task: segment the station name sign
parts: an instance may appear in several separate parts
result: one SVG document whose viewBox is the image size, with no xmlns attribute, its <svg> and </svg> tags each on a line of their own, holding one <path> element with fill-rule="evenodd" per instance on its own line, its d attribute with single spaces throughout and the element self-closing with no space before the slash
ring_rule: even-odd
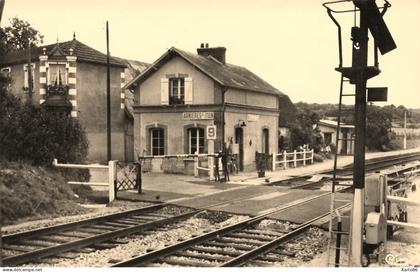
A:
<svg viewBox="0 0 420 272">
<path fill-rule="evenodd" d="M 214 118 L 214 112 L 183 112 L 182 117 L 185 120 L 213 120 Z"/>
</svg>

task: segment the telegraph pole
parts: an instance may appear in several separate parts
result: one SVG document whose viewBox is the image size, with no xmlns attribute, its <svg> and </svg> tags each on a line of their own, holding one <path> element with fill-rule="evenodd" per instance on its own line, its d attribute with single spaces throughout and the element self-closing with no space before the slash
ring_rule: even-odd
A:
<svg viewBox="0 0 420 272">
<path fill-rule="evenodd" d="M 3 248 L 2 239 L 2 214 L 0 211 L 0 267 L 3 267 L 3 257 L 2 246 Z M 5 3 L 5 0 L 0 0 L 0 27 L 1 25 L 2 16 L 3 12 Z"/>
<path fill-rule="evenodd" d="M 106 35 L 107 55 L 107 93 L 106 91 L 107 99 L 107 160 L 110 161 L 112 156 L 111 153 L 111 107 L 110 86 L 110 63 L 109 42 L 109 34 L 108 21 L 106 21 Z"/>
<path fill-rule="evenodd" d="M 406 150 L 407 148 L 407 138 L 406 123 L 406 118 L 407 112 L 405 109 L 404 114 L 404 134 L 403 149 Z"/>
<path fill-rule="evenodd" d="M 4 8 L 5 4 L 5 0 L 0 0 L 0 24 L 1 26 L 1 21 Z"/>
</svg>

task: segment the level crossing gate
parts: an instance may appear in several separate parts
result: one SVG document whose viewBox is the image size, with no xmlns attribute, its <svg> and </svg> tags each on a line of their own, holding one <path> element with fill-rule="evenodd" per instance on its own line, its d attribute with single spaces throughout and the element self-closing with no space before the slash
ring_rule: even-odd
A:
<svg viewBox="0 0 420 272">
<path fill-rule="evenodd" d="M 116 167 L 116 175 L 114 184 L 115 192 L 115 198 L 117 198 L 117 193 L 121 191 L 133 190 L 137 190 L 138 194 L 142 193 L 141 164 L 136 162 L 132 163 L 121 162 L 117 162 Z"/>
</svg>

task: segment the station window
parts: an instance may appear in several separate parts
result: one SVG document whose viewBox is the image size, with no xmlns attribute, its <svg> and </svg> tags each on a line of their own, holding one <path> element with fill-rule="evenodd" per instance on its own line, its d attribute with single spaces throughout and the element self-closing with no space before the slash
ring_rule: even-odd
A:
<svg viewBox="0 0 420 272">
<path fill-rule="evenodd" d="M 202 128 L 191 128 L 189 130 L 188 128 L 188 133 L 189 153 L 194 155 L 197 150 L 199 154 L 204 152 L 204 129 Z"/>
<path fill-rule="evenodd" d="M 154 129 L 150 129 L 150 143 L 151 151 L 151 155 L 155 156 L 164 155 L 165 148 L 164 129 L 162 128 L 152 128 Z"/>
<path fill-rule="evenodd" d="M 185 102 L 185 82 L 184 78 L 170 78 L 169 83 L 169 104 L 171 105 L 180 104 L 184 104 Z"/>
</svg>

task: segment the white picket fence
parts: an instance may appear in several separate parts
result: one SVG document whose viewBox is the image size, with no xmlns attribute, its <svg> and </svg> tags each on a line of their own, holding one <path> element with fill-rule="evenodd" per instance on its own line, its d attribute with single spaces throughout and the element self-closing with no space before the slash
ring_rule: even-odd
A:
<svg viewBox="0 0 420 272">
<path fill-rule="evenodd" d="M 161 167 L 163 159 L 167 159 L 176 158 L 182 160 L 187 160 L 193 162 L 193 172 L 195 177 L 199 176 L 199 171 L 206 172 L 210 179 L 210 180 L 214 180 L 215 158 L 217 154 L 175 154 L 171 155 L 147 156 L 138 157 L 141 160 L 150 160 L 150 164 L 151 166 L 149 171 L 163 172 Z M 289 163 L 294 167 L 301 165 L 305 166 L 307 163 L 313 164 L 314 151 L 313 150 L 295 151 L 289 153 L 285 152 L 276 154 L 277 153 L 272 153 L 272 165 L 271 170 L 274 171 L 279 167 L 283 167 L 285 169 L 289 168 Z M 219 169 L 222 169 L 221 164 L 219 159 Z M 204 161 L 206 165 L 201 165 Z"/>
<path fill-rule="evenodd" d="M 294 150 L 293 152 L 288 153 L 285 151 L 282 153 L 273 153 L 272 156 L 272 171 L 275 171 L 277 167 L 281 167 L 282 166 L 284 170 L 285 169 L 289 168 L 289 164 L 292 164 L 295 169 L 300 161 L 304 167 L 309 161 L 311 165 L 312 163 L 313 165 L 314 152 L 313 148 L 312 150 L 308 150 L 298 151 Z"/>
</svg>

